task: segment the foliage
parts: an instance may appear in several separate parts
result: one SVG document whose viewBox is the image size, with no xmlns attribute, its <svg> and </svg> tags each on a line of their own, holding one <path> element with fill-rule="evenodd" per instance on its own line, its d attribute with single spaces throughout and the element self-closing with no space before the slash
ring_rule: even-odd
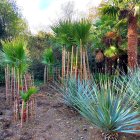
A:
<svg viewBox="0 0 140 140">
<path fill-rule="evenodd" d="M 72 102 L 73 100 L 77 95 L 78 86 L 77 85 L 77 81 L 75 77 L 71 77 L 70 79 L 66 79 L 63 81 L 63 85 L 61 88 L 60 83 L 56 83 L 55 87 L 57 88 L 53 87 L 56 91 L 59 91 L 57 92 L 63 95 L 62 98 L 62 99 L 65 103 L 67 105 L 72 107 L 76 105 L 72 103 L 74 102 Z M 79 79 L 78 82 L 80 82 Z"/>
<path fill-rule="evenodd" d="M 30 36 L 29 35 L 28 41 L 28 45 L 30 52 L 31 57 L 33 60 L 37 59 L 35 60 L 41 61 L 42 57 L 42 53 L 44 52 L 45 48 L 49 48 L 52 44 L 52 40 L 53 36 L 49 33 L 44 32 L 40 31 L 40 32 L 37 33 L 39 34 L 32 36 L 34 35 Z"/>
<path fill-rule="evenodd" d="M 93 25 L 92 29 L 91 30 L 93 43 L 92 41 L 92 47 L 93 49 L 97 48 L 98 49 L 105 50 L 108 46 L 112 45 L 115 45 L 116 47 L 116 42 L 117 44 L 121 49 L 122 44 L 123 44 L 125 44 L 127 40 L 126 36 L 127 34 L 127 25 L 126 20 L 123 20 L 119 21 L 121 20 L 114 18 L 116 17 L 112 17 L 110 18 L 109 16 L 103 15 L 104 16 L 100 16 L 99 19 L 97 19 Z M 108 39 L 108 43 L 104 40 L 107 38 L 106 35 L 111 32 L 113 32 L 117 34 L 117 35 L 116 39 L 115 39 L 111 41 L 111 39 Z M 121 44 L 119 44 L 117 43 L 117 37 L 121 38 L 121 42 L 120 42 Z M 108 44 L 110 45 L 107 46 L 107 44 Z M 126 49 L 126 44 L 125 47 Z"/>
<path fill-rule="evenodd" d="M 5 74 L 4 67 L 0 66 L 0 86 L 4 84 L 5 82 Z"/>
<path fill-rule="evenodd" d="M 16 1 L 10 0 L 4 0 L 0 1 L 0 8 L 1 6 L 0 13 L 0 38 L 6 39 L 8 38 L 15 37 L 21 35 L 25 35 L 27 32 L 27 25 L 25 21 L 21 18 L 21 15 L 17 6 L 15 2 Z"/>
<path fill-rule="evenodd" d="M 117 48 L 113 46 L 110 46 L 109 48 L 105 50 L 104 54 L 105 56 L 110 58 L 116 56 L 118 56 L 119 52 Z"/>
<path fill-rule="evenodd" d="M 70 86 L 68 84 L 67 88 L 64 86 L 63 90 L 60 91 L 64 93 L 62 93 L 64 97 L 64 100 L 68 102 L 79 111 L 81 115 L 82 115 L 94 125 L 94 126 L 99 128 L 103 130 L 104 132 L 109 133 L 123 132 L 124 133 L 140 133 L 140 130 L 136 130 L 136 128 L 140 123 L 140 119 L 138 111 L 135 109 L 135 105 L 133 102 L 134 99 L 127 94 L 126 90 L 127 86 L 123 87 L 123 85 L 119 85 L 122 87 L 117 88 L 117 81 L 115 80 L 112 82 L 109 81 L 105 83 L 101 83 L 100 86 L 98 84 L 89 82 L 90 81 L 82 81 L 78 80 L 76 85 L 76 83 Z M 69 79 L 69 83 L 70 81 L 72 79 Z"/>
<path fill-rule="evenodd" d="M 35 35 L 29 36 L 28 41 L 28 46 L 30 53 L 30 57 L 32 61 L 32 63 L 30 65 L 29 69 L 31 73 L 33 73 L 35 80 L 43 80 L 43 74 L 44 64 L 41 63 L 42 61 L 44 50 L 51 47 L 51 46 L 55 46 L 54 45 L 53 35 L 52 34 L 40 31 L 37 35 Z M 53 50 L 55 50 L 54 47 Z"/>
<path fill-rule="evenodd" d="M 86 19 L 80 19 L 82 20 L 73 21 L 69 20 L 59 21 L 56 25 L 51 27 L 55 35 L 56 39 L 60 44 L 65 45 L 67 49 L 70 49 L 72 45 L 77 45 L 77 46 L 81 45 L 81 43 L 84 45 L 86 45 L 89 40 L 90 42 L 90 35 L 91 35 L 90 31 L 92 24 Z"/>
<path fill-rule="evenodd" d="M 91 41 L 91 34 L 90 30 L 91 32 L 91 27 L 92 25 L 90 21 L 86 19 L 81 19 L 80 21 L 76 21 L 73 26 L 74 30 L 73 28 L 74 32 L 74 36 L 75 34 L 74 38 L 77 43 L 77 45 L 81 45 L 81 42 L 84 48 L 85 46 L 83 45 L 87 45 L 87 43 Z"/>
<path fill-rule="evenodd" d="M 27 100 L 28 102 L 29 100 L 32 95 L 37 93 L 38 91 L 36 87 L 30 87 L 32 88 L 28 88 L 30 89 L 26 92 L 21 91 L 20 94 L 20 95 L 24 102 L 24 107 L 26 107 Z"/>
<path fill-rule="evenodd" d="M 56 25 L 52 26 L 51 27 L 52 31 L 53 30 L 55 37 L 56 40 L 59 44 L 64 45 L 69 49 L 70 46 L 70 49 L 73 44 L 74 44 L 75 40 L 74 42 L 74 37 L 73 22 L 70 20 L 63 20 L 65 21 L 60 20 Z"/>
<path fill-rule="evenodd" d="M 0 54 L 1 54 L 2 59 L 1 63 L 5 64 L 9 64 L 9 65 L 18 69 L 19 69 L 20 72 L 25 72 L 27 70 L 29 58 L 28 52 L 26 46 L 27 46 L 27 42 L 23 39 L 19 38 L 16 38 L 11 41 L 8 41 L 8 40 L 4 42 L 3 40 L 2 42 L 3 50 L 2 50 Z"/>
<path fill-rule="evenodd" d="M 118 0 L 120 1 L 114 0 L 109 0 L 107 1 L 102 3 L 102 5 L 100 9 L 102 14 L 105 15 L 115 16 L 118 17 L 119 15 L 124 17 L 122 18 L 128 17 L 129 14 L 134 14 L 134 16 L 139 15 L 140 7 L 140 2 L 137 0 Z"/>
<path fill-rule="evenodd" d="M 43 59 L 42 63 L 46 65 L 50 65 L 54 64 L 54 57 L 52 48 L 49 48 L 45 49 L 45 50 L 43 54 Z"/>
<path fill-rule="evenodd" d="M 129 75 L 122 75 L 118 82 L 120 83 L 118 84 L 123 84 L 123 86 L 127 86 L 128 87 L 127 90 L 128 95 L 132 98 L 135 99 L 135 103 L 138 108 L 139 108 L 140 102 L 140 89 L 139 91 L 140 83 L 140 70 L 138 67 L 136 70 L 132 72 L 133 71 L 129 71 Z"/>
<path fill-rule="evenodd" d="M 29 88 L 30 89 L 26 92 L 20 92 L 20 94 L 22 98 L 24 101 L 25 102 L 26 102 L 30 99 L 31 95 L 38 93 L 37 92 L 37 88 L 36 87 L 33 87 Z"/>
</svg>

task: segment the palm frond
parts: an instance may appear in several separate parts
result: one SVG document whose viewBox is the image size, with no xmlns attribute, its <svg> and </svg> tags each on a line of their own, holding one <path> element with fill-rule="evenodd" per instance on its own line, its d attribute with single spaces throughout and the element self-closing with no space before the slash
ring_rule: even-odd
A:
<svg viewBox="0 0 140 140">
<path fill-rule="evenodd" d="M 55 35 L 56 39 L 60 44 L 65 45 L 67 46 L 65 47 L 71 47 L 74 43 L 75 45 L 74 38 L 73 25 L 72 21 L 68 20 L 63 20 L 65 21 L 59 21 L 56 25 L 51 27 L 51 28 L 53 31 Z"/>
<path fill-rule="evenodd" d="M 119 13 L 119 9 L 120 11 L 119 7 L 118 7 L 114 5 L 103 5 L 100 9 L 101 14 L 103 15 L 107 15 L 113 17 L 117 17 Z"/>
<path fill-rule="evenodd" d="M 43 54 L 43 58 L 42 63 L 47 65 L 51 65 L 54 64 L 54 56 L 52 48 L 51 47 L 46 49 L 45 50 Z"/>
<path fill-rule="evenodd" d="M 86 19 L 81 19 L 83 20 L 77 21 L 75 22 L 73 28 L 75 29 L 73 29 L 75 33 L 75 37 L 74 37 L 77 43 L 77 45 L 80 45 L 80 40 L 81 40 L 83 45 L 86 45 L 90 38 L 91 32 L 90 33 L 91 27 L 92 25 L 90 21 Z"/>
<path fill-rule="evenodd" d="M 1 52 L 1 56 L 4 64 L 8 64 L 19 69 L 21 69 L 19 70 L 23 72 L 27 69 L 29 60 L 29 54 L 26 47 L 27 47 L 27 42 L 23 39 L 19 38 L 16 38 L 11 41 L 8 41 L 8 40 L 4 42 L 3 40 L 2 43 L 3 48 Z"/>
</svg>

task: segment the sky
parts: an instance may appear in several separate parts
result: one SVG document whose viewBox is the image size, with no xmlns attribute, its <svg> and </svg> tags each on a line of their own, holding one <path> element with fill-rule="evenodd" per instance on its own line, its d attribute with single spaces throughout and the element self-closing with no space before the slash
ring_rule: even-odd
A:
<svg viewBox="0 0 140 140">
<path fill-rule="evenodd" d="M 62 13 L 61 6 L 70 1 L 73 1 L 75 6 L 75 10 L 80 13 L 86 13 L 90 7 L 94 6 L 96 7 L 102 1 L 100 0 L 16 0 L 17 4 L 20 8 L 23 16 L 26 20 L 32 33 L 35 34 L 39 31 L 42 30 L 49 30 L 50 25 L 52 25 L 61 15 Z"/>
</svg>

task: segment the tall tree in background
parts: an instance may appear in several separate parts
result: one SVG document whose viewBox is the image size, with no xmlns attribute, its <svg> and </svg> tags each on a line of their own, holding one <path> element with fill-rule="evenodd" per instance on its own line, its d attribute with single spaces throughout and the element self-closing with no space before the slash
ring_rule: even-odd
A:
<svg viewBox="0 0 140 140">
<path fill-rule="evenodd" d="M 50 47 L 52 42 L 52 37 L 53 37 L 50 33 L 42 32 L 44 31 L 39 31 L 37 35 L 33 35 L 29 36 L 28 41 L 29 48 L 30 52 L 30 55 L 32 62 L 30 66 L 30 70 L 34 73 L 35 77 L 34 78 L 39 80 L 43 80 L 43 75 L 42 75 L 44 67 L 45 66 L 41 63 L 40 63 L 42 60 L 42 55 L 45 49 Z"/>
<path fill-rule="evenodd" d="M 27 32 L 27 25 L 25 21 L 23 20 L 19 10 L 14 0 L 1 0 L 0 3 L 0 37 L 1 39 L 5 39 L 21 35 L 25 35 Z"/>
<path fill-rule="evenodd" d="M 140 1 L 138 0 L 108 0 L 107 2 L 103 2 L 103 4 L 101 6 L 101 11 L 103 15 L 108 15 L 113 16 L 120 19 L 127 19 L 128 23 L 128 49 L 127 47 L 128 55 L 128 65 L 131 70 L 134 70 L 136 68 L 137 64 L 137 55 L 138 37 L 137 26 L 138 18 L 140 14 Z"/>
</svg>

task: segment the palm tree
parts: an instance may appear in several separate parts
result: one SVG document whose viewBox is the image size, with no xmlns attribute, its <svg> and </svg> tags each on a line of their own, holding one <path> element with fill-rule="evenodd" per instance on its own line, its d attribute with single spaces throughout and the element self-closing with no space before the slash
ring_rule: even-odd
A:
<svg viewBox="0 0 140 140">
<path fill-rule="evenodd" d="M 139 0 L 107 0 L 109 1 L 105 2 L 102 4 L 100 9 L 102 14 L 105 15 L 109 15 L 113 17 L 115 17 L 121 19 L 127 19 L 128 23 L 128 46 L 127 50 L 128 54 L 128 65 L 131 70 L 135 69 L 137 65 L 137 54 L 138 38 L 137 27 L 138 17 L 140 13 L 140 4 Z"/>
<path fill-rule="evenodd" d="M 47 68 L 48 65 L 49 70 L 50 73 L 52 73 L 52 66 L 54 63 L 54 57 L 52 48 L 48 48 L 46 49 L 45 50 L 43 55 L 43 59 L 42 63 L 45 64 L 44 73 L 44 85 L 46 82 L 46 70 L 48 73 Z M 48 77 L 47 76 L 47 78 L 48 78 Z"/>
<path fill-rule="evenodd" d="M 27 42 L 23 39 L 18 38 L 14 39 L 12 41 L 8 41 L 8 40 L 4 42 L 3 40 L 2 43 L 3 48 L 1 52 L 0 51 L 2 59 L 1 63 L 2 61 L 5 65 L 6 64 L 10 65 L 10 67 L 14 67 L 18 70 L 19 70 L 20 75 L 24 73 L 27 69 L 28 65 L 27 61 L 29 61 L 29 57 L 28 52 L 26 46 L 27 48 Z"/>
<path fill-rule="evenodd" d="M 1 59 L 1 63 L 7 66 L 5 70 L 6 88 L 6 97 L 8 93 L 7 88 L 11 87 L 10 86 L 10 71 L 12 72 L 11 75 L 11 83 L 12 87 L 11 91 L 12 91 L 12 94 L 14 94 L 13 92 L 14 92 L 16 87 L 15 85 L 16 81 L 18 84 L 17 91 L 19 97 L 20 87 L 23 83 L 22 82 L 22 78 L 23 74 L 27 71 L 29 58 L 28 52 L 26 46 L 27 48 L 27 43 L 24 39 L 18 38 L 16 38 L 11 41 L 2 41 L 2 44 L 3 48 L 1 52 L 0 53 Z"/>
<path fill-rule="evenodd" d="M 82 20 L 78 21 L 75 22 L 73 28 L 75 29 L 73 29 L 75 33 L 75 42 L 76 42 L 79 47 L 80 45 L 80 67 L 81 77 L 84 76 L 83 78 L 86 79 L 88 78 L 89 67 L 88 60 L 87 49 L 87 45 L 91 40 L 91 27 L 92 25 L 90 21 L 85 19 L 80 19 Z M 87 68 L 86 70 L 86 66 L 87 64 Z M 88 69 L 88 73 L 87 71 Z"/>
<path fill-rule="evenodd" d="M 67 76 L 69 76 L 69 70 L 70 56 L 70 52 L 72 52 L 71 59 L 72 60 L 73 60 L 73 45 L 75 44 L 74 42 L 74 38 L 73 23 L 71 20 L 65 20 L 61 21 L 61 19 L 57 24 L 51 27 L 52 31 L 53 30 L 55 37 L 56 42 L 61 45 L 62 45 L 62 76 L 63 78 L 66 74 L 66 68 L 65 70 L 66 64 L 66 52 L 67 54 L 68 59 L 67 68 Z M 72 61 L 71 62 L 71 69 L 72 67 Z"/>
</svg>

